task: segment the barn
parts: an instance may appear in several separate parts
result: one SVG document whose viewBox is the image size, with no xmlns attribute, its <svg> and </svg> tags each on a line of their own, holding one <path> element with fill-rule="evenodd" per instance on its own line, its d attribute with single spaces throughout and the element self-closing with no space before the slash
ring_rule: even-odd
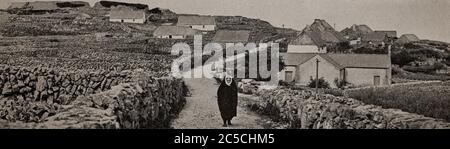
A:
<svg viewBox="0 0 450 149">
<path fill-rule="evenodd" d="M 178 26 L 182 26 L 189 27 L 193 29 L 204 31 L 214 31 L 216 28 L 216 22 L 214 17 L 210 16 L 206 16 L 188 15 L 182 15 L 178 17 L 177 27 Z"/>
</svg>

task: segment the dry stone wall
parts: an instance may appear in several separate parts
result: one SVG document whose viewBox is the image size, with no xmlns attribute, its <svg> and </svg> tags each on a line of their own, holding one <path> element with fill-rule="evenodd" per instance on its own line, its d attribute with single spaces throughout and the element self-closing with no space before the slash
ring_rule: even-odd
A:
<svg viewBox="0 0 450 149">
<path fill-rule="evenodd" d="M 406 112 L 396 109 L 384 109 L 379 106 L 365 104 L 357 100 L 344 97 L 337 97 L 330 95 L 321 95 L 317 100 L 310 91 L 278 90 L 269 91 L 264 90 L 257 93 L 258 97 L 257 100 L 253 100 L 248 104 L 252 109 L 264 114 L 271 116 L 275 120 L 288 123 L 291 128 L 312 129 L 450 129 L 450 123 L 442 120 L 431 118 L 416 114 Z"/>
<path fill-rule="evenodd" d="M 99 93 L 119 84 L 131 81 L 131 71 L 113 72 L 102 71 L 92 72 L 83 71 L 79 70 L 75 71 L 70 71 L 46 68 L 44 67 L 16 67 L 5 65 L 0 65 L 0 86 L 1 90 L 0 101 L 0 118 L 15 122 L 16 120 L 28 122 L 32 121 L 37 122 L 49 116 L 56 114 L 61 105 L 69 105 L 76 97 Z"/>
<path fill-rule="evenodd" d="M 57 105 L 58 109 L 51 115 L 47 114 L 40 117 L 39 121 L 35 122 L 30 122 L 18 121 L 14 122 L 6 120 L 0 120 L 0 124 L 1 128 L 54 128 L 58 129 L 65 128 L 76 128 L 115 129 L 124 128 L 128 129 L 151 128 L 168 128 L 171 120 L 175 116 L 180 112 L 185 103 L 185 95 L 186 89 L 182 80 L 174 78 L 154 78 L 142 71 L 134 71 L 130 76 L 129 83 L 122 83 L 113 87 L 106 91 L 88 95 L 78 95 L 74 101 L 67 105 Z M 39 101 L 26 101 L 32 104 L 37 103 L 46 104 Z M 20 111 L 19 114 L 28 114 L 29 111 Z"/>
<path fill-rule="evenodd" d="M 163 40 L 148 41 L 143 38 L 108 38 L 104 41 L 97 41 L 94 36 L 57 36 L 21 37 L 10 37 L 0 38 L 0 64 L 15 66 L 22 66 L 27 67 L 40 65 L 45 67 L 56 68 L 91 70 L 98 70 L 99 69 L 120 71 L 123 70 L 129 70 L 141 68 L 146 71 L 150 71 L 159 77 L 168 76 L 170 69 L 170 63 L 177 57 L 170 54 L 170 46 L 160 46 L 165 44 L 169 45 L 175 41 Z"/>
<path fill-rule="evenodd" d="M 53 35 L 77 35 L 90 34 L 93 32 L 106 32 L 127 33 L 126 26 L 120 24 L 116 24 L 110 23 L 107 19 L 99 17 L 95 17 L 88 19 L 76 19 L 80 16 L 76 14 L 66 13 L 57 13 L 57 15 L 53 14 L 43 15 L 12 15 L 8 17 L 8 21 L 4 24 L 0 31 L 3 35 L 8 37 L 23 36 L 30 36 Z"/>
</svg>

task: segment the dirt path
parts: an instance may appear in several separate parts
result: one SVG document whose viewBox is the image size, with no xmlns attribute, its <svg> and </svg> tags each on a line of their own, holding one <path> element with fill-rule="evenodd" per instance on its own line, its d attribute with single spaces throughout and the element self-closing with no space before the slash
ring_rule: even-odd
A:
<svg viewBox="0 0 450 149">
<path fill-rule="evenodd" d="M 176 129 L 224 129 L 228 128 L 235 129 L 260 129 L 264 128 L 259 124 L 263 122 L 263 120 L 260 116 L 250 111 L 240 103 L 238 107 L 238 116 L 232 120 L 233 125 L 228 127 L 222 127 L 222 121 L 218 107 L 217 102 L 217 93 L 218 85 L 215 80 L 203 78 L 204 79 L 186 79 L 185 81 L 191 92 L 191 96 L 186 98 L 187 102 L 184 108 L 178 117 L 178 118 L 173 121 L 172 127 Z"/>
</svg>

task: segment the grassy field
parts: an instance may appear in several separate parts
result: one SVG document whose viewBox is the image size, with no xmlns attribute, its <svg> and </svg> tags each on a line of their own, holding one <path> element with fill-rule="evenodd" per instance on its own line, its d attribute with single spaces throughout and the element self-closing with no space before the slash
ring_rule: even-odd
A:
<svg viewBox="0 0 450 149">
<path fill-rule="evenodd" d="M 349 97 L 362 101 L 368 104 L 372 104 L 381 106 L 385 108 L 394 108 L 413 113 L 415 113 L 431 117 L 443 119 L 450 122 L 450 82 L 436 82 L 432 83 L 427 83 L 407 85 L 399 85 L 390 87 L 382 88 L 369 88 L 357 90 L 347 91 Z"/>
</svg>

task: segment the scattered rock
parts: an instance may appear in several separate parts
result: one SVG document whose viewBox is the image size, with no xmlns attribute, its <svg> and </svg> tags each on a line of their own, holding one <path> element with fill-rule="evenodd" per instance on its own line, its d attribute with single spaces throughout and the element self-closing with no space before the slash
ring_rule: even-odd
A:
<svg viewBox="0 0 450 149">
<path fill-rule="evenodd" d="M 12 93 L 12 85 L 8 82 L 6 83 L 5 83 L 2 90 L 2 94 L 4 95 L 8 95 Z"/>
<path fill-rule="evenodd" d="M 37 77 L 36 90 L 40 92 L 45 90 L 47 88 L 47 84 L 46 80 L 44 76 L 39 76 Z"/>
</svg>

